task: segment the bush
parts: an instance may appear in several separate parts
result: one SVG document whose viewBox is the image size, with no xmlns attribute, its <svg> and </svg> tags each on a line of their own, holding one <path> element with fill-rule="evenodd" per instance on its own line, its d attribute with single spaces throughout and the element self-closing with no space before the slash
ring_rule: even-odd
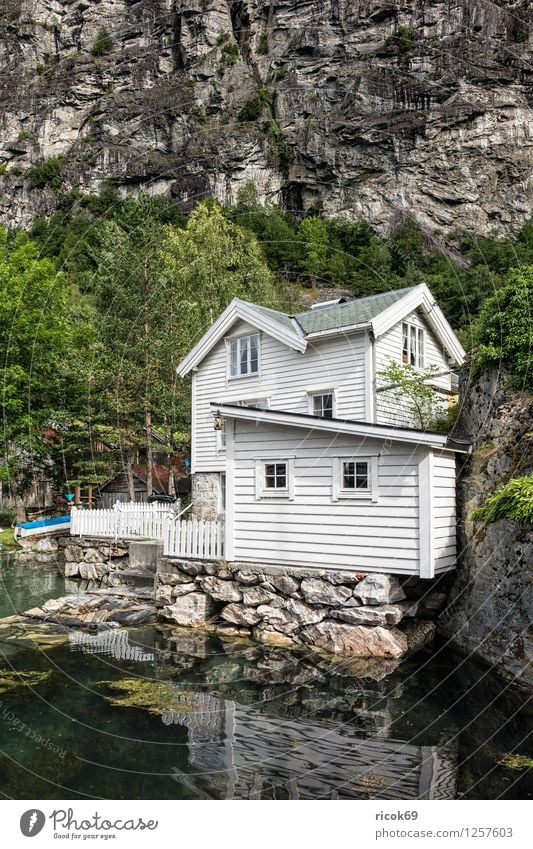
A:
<svg viewBox="0 0 533 849">
<path fill-rule="evenodd" d="M 258 55 L 267 55 L 269 51 L 268 38 L 266 34 L 263 34 L 259 40 L 257 51 Z"/>
<path fill-rule="evenodd" d="M 405 54 L 409 53 L 413 49 L 416 35 L 414 30 L 405 26 L 400 26 L 395 32 L 386 39 L 385 45 L 396 47 L 400 53 Z"/>
<path fill-rule="evenodd" d="M 61 172 L 62 164 L 61 157 L 50 157 L 38 165 L 29 169 L 27 173 L 29 178 L 31 188 L 42 188 L 49 187 L 57 191 L 61 186 L 62 181 L 61 176 Z"/>
<path fill-rule="evenodd" d="M 113 41 L 111 35 L 105 27 L 101 27 L 98 32 L 95 40 L 91 49 L 92 56 L 102 56 L 110 52 L 113 46 Z"/>
<path fill-rule="evenodd" d="M 237 115 L 237 120 L 240 122 L 249 122 L 257 120 L 260 116 L 262 111 L 262 99 L 258 96 L 254 96 L 246 102 Z"/>
<path fill-rule="evenodd" d="M 0 510 L 0 528 L 8 528 L 12 527 L 16 517 L 14 511 L 10 508 L 7 508 Z"/>
<path fill-rule="evenodd" d="M 504 517 L 520 524 L 533 523 L 533 474 L 525 476 L 512 479 L 490 496 L 482 507 L 474 511 L 473 518 L 482 521 L 485 526 Z"/>
<path fill-rule="evenodd" d="M 522 388 L 533 388 L 533 326 L 531 318 L 533 307 L 533 266 L 525 266 L 510 272 L 507 284 L 497 291 L 495 295 L 487 300 L 481 310 L 475 330 L 475 340 L 478 345 L 473 368 L 478 372 L 491 364 L 502 364 L 514 377 L 513 384 Z"/>
</svg>

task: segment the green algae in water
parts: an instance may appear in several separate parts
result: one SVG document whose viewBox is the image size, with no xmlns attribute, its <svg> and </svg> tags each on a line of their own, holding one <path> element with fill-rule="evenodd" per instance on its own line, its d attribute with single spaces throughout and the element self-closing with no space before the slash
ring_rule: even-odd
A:
<svg viewBox="0 0 533 849">
<path fill-rule="evenodd" d="M 507 768 L 515 770 L 521 770 L 533 768 L 533 758 L 509 753 L 503 756 L 498 763 Z"/>
<path fill-rule="evenodd" d="M 162 715 L 168 712 L 181 713 L 188 713 L 200 709 L 199 705 L 194 703 L 194 692 L 177 689 L 173 684 L 168 682 L 150 681 L 139 679 L 124 679 L 119 681 L 106 681 L 98 682 L 97 686 L 105 686 L 118 692 L 114 695 L 106 696 L 107 701 L 115 707 L 133 707 L 143 709 L 154 715 Z"/>
<path fill-rule="evenodd" d="M 40 671 L 24 671 L 19 672 L 11 670 L 0 670 L 0 694 L 4 695 L 16 691 L 18 692 L 28 687 L 28 694 L 35 687 L 40 685 L 49 680 L 52 671 L 38 672 Z"/>
</svg>

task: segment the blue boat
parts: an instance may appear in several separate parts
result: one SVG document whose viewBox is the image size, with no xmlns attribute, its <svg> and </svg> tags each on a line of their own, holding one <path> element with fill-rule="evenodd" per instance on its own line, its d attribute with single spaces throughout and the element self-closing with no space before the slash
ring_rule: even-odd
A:
<svg viewBox="0 0 533 849">
<path fill-rule="evenodd" d="M 15 539 L 22 538 L 33 535 L 44 535 L 54 533 L 65 530 L 69 531 L 70 523 L 70 514 L 50 519 L 45 519 L 22 523 L 17 524 L 15 528 L 14 535 Z"/>
</svg>

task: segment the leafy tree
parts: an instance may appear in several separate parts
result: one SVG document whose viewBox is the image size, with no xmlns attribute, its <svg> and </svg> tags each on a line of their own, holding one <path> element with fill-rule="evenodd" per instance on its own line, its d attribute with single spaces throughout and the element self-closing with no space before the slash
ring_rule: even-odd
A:
<svg viewBox="0 0 533 849">
<path fill-rule="evenodd" d="M 436 427 L 436 422 L 442 410 L 442 404 L 433 387 L 427 383 L 436 376 L 438 369 L 436 365 L 432 365 L 423 369 L 416 369 L 412 366 L 391 361 L 386 368 L 378 372 L 378 376 L 391 385 L 390 390 L 399 403 L 405 403 L 417 427 L 421 429 L 430 429 Z"/>
<path fill-rule="evenodd" d="M 113 44 L 113 40 L 110 34 L 106 28 L 102 26 L 98 31 L 97 35 L 91 49 L 92 55 L 99 57 L 104 55 L 112 50 Z"/>
<path fill-rule="evenodd" d="M 507 284 L 497 291 L 495 295 L 487 300 L 481 310 L 476 328 L 476 337 L 479 347 L 476 353 L 475 363 L 477 370 L 492 364 L 501 364 L 514 375 L 514 384 L 523 388 L 533 388 L 533 323 L 532 319 L 533 299 L 533 265 L 512 270 L 509 275 Z"/>
</svg>

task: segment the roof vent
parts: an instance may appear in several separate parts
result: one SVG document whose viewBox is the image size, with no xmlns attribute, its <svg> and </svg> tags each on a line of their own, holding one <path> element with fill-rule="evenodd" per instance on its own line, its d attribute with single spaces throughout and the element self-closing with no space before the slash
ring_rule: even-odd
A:
<svg viewBox="0 0 533 849">
<path fill-rule="evenodd" d="M 336 299 L 327 301 L 321 302 L 311 305 L 311 310 L 313 310 L 331 307 L 346 303 L 347 299 L 345 297 L 341 297 Z"/>
</svg>

